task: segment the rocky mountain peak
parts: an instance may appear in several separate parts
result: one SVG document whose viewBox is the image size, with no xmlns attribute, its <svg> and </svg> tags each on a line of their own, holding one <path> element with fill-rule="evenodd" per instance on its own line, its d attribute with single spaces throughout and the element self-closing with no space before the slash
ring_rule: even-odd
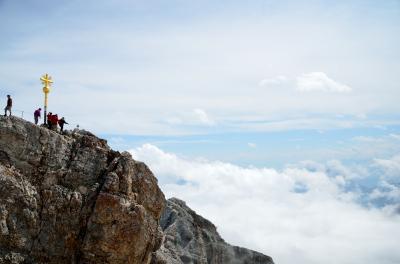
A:
<svg viewBox="0 0 400 264">
<path fill-rule="evenodd" d="M 65 135 L 32 124 L 16 117 L 0 118 L 0 262 L 21 263 L 149 263 L 152 253 L 159 248 L 162 237 L 158 222 L 165 203 L 165 198 L 157 184 L 157 180 L 144 163 L 135 161 L 127 152 L 120 153 L 110 149 L 105 141 L 83 130 L 76 130 Z"/>
<path fill-rule="evenodd" d="M 0 264 L 5 263 L 19 264 L 26 263 L 86 263 L 134 263 L 168 263 L 175 264 L 186 263 L 201 264 L 250 263 L 273 263 L 271 258 L 255 251 L 229 245 L 220 237 L 214 224 L 197 214 L 187 206 L 185 202 L 176 198 L 166 200 L 158 185 L 156 178 L 145 164 L 134 160 L 129 153 L 113 151 L 104 140 L 87 131 L 81 130 L 68 131 L 63 134 L 33 124 L 17 117 L 0 117 Z"/>
</svg>

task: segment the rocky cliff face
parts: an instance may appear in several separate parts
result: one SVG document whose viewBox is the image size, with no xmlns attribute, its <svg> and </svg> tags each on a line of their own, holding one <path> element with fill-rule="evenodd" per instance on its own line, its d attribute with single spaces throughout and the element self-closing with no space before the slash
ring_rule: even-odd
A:
<svg viewBox="0 0 400 264">
<path fill-rule="evenodd" d="M 165 203 L 164 195 L 158 187 L 156 179 L 145 164 L 133 160 L 128 152 L 121 153 L 111 150 L 104 141 L 85 131 L 78 131 L 64 135 L 40 127 L 15 117 L 0 117 L 0 263 L 148 263 L 153 252 L 159 248 L 162 237 L 158 222 Z"/>
<path fill-rule="evenodd" d="M 228 245 L 220 236 L 217 231 L 215 226 L 209 221 L 198 215 L 185 204 L 185 202 L 175 198 L 172 198 L 167 201 L 167 206 L 164 211 L 161 218 L 160 224 L 164 232 L 164 239 L 161 247 L 157 252 L 153 259 L 153 263 L 160 264 L 168 263 L 175 264 L 187 263 L 200 264 L 219 264 L 223 263 L 236 264 L 256 264 L 260 263 L 269 264 L 274 264 L 270 257 L 254 251 L 239 247 Z"/>
<path fill-rule="evenodd" d="M 105 141 L 86 131 L 78 130 L 63 135 L 35 125 L 16 117 L 0 117 L 0 263 L 55 263 L 116 263 L 216 263 L 220 264 L 231 263 L 272 263 L 271 258 L 253 251 L 228 245 L 218 234 L 214 225 L 191 210 L 183 201 L 172 199 L 166 202 L 154 176 L 144 163 L 135 161 L 127 152 L 120 153 L 110 149 Z"/>
</svg>

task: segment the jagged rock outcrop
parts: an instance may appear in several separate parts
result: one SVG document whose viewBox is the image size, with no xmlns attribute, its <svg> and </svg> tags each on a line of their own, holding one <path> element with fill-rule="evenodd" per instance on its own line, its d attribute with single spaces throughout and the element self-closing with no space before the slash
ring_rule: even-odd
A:
<svg viewBox="0 0 400 264">
<path fill-rule="evenodd" d="M 15 117 L 0 117 L 0 264 L 43 263 L 131 263 L 176 264 L 181 263 L 206 264 L 273 263 L 271 258 L 255 251 L 229 245 L 219 236 L 214 225 L 188 208 L 184 202 L 175 198 L 166 201 L 157 184 L 157 180 L 144 163 L 133 160 L 128 152 L 121 153 L 111 150 L 105 141 L 84 130 L 74 130 L 63 135 Z"/>
<path fill-rule="evenodd" d="M 209 221 L 198 215 L 187 206 L 185 202 L 175 198 L 172 198 L 167 201 L 167 205 L 162 215 L 160 224 L 164 232 L 164 239 L 161 247 L 153 257 L 152 263 L 157 264 L 180 264 L 184 263 L 197 264 L 226 264 L 273 264 L 273 260 L 270 257 L 254 251 L 243 248 L 230 245 L 223 240 L 218 233 L 215 226 Z"/>
<path fill-rule="evenodd" d="M 15 117 L 0 117 L 0 263 L 148 263 L 153 252 L 159 248 L 162 236 L 158 222 L 165 203 L 165 198 L 158 186 L 156 179 L 146 165 L 132 159 L 128 152 L 121 153 L 111 150 L 104 141 L 85 131 L 79 130 L 63 135 Z"/>
</svg>

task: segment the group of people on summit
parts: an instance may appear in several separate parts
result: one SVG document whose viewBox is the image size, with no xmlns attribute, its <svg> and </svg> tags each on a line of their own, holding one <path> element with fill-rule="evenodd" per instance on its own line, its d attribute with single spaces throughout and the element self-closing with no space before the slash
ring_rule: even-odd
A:
<svg viewBox="0 0 400 264">
<path fill-rule="evenodd" d="M 49 129 L 54 130 L 58 130 L 58 126 L 60 126 L 60 132 L 63 132 L 64 126 L 66 124 L 68 124 L 63 116 L 60 120 L 57 114 L 52 115 L 52 111 L 47 114 L 47 123 L 45 124 Z M 12 114 L 12 99 L 10 95 L 7 95 L 7 104 L 5 108 L 4 109 L 4 116 L 7 116 L 7 112 L 9 112 L 9 116 L 13 115 Z M 37 126 L 39 121 L 41 117 L 41 108 L 39 108 L 34 111 L 34 121 Z"/>
<path fill-rule="evenodd" d="M 63 132 L 64 126 L 66 124 L 68 124 L 63 116 L 61 119 L 59 119 L 57 114 L 54 114 L 53 116 L 52 112 L 49 112 L 47 115 L 47 127 L 52 130 L 57 130 L 57 125 L 61 126 L 60 127 L 60 132 Z M 37 125 L 39 120 L 41 117 L 41 108 L 39 108 L 34 111 L 34 116 L 35 124 Z"/>
</svg>

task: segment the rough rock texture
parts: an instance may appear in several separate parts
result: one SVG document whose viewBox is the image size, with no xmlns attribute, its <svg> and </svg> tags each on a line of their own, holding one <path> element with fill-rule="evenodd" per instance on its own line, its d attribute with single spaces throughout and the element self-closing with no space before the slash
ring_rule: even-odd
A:
<svg viewBox="0 0 400 264">
<path fill-rule="evenodd" d="M 166 263 L 171 264 L 191 263 L 196 264 L 223 264 L 227 263 L 232 264 L 254 264 L 259 263 L 272 264 L 273 260 L 270 257 L 254 251 L 239 247 L 228 245 L 220 236 L 217 231 L 215 226 L 209 221 L 198 215 L 185 204 L 185 202 L 175 198 L 172 198 L 167 201 L 167 205 L 162 215 L 160 224 L 164 232 L 164 239 L 161 247 L 153 256 L 152 264 L 162 264 Z"/>
<path fill-rule="evenodd" d="M 35 125 L 15 117 L 0 117 L 0 263 L 149 263 L 152 253 L 158 249 L 161 243 L 162 235 L 158 222 L 165 203 L 165 199 L 157 184 L 156 179 L 145 164 L 133 160 L 128 152 L 121 153 L 111 150 L 104 141 L 85 131 L 79 130 L 63 135 Z"/>
<path fill-rule="evenodd" d="M 63 135 L 35 125 L 16 117 L 0 117 L 0 263 L 116 263 L 151 263 L 155 264 L 200 263 L 220 264 L 259 263 L 273 263 L 271 258 L 255 251 L 229 245 L 220 237 L 212 223 L 198 215 L 183 202 L 175 198 L 166 201 L 157 184 L 157 180 L 144 163 L 134 161 L 128 152 L 119 153 L 110 149 L 105 141 L 84 130 L 76 130 Z"/>
</svg>

